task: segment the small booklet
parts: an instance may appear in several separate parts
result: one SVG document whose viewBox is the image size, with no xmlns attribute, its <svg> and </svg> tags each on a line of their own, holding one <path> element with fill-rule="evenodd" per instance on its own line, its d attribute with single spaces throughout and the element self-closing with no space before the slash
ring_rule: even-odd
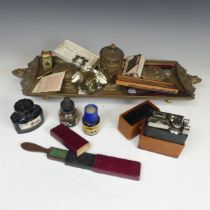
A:
<svg viewBox="0 0 210 210">
<path fill-rule="evenodd" d="M 65 74 L 65 70 L 64 72 L 54 73 L 41 78 L 36 85 L 32 92 L 34 93 L 49 92 L 56 92 L 61 90 L 61 88 Z"/>
<path fill-rule="evenodd" d="M 58 46 L 54 51 L 56 55 L 65 61 L 68 62 L 72 63 L 79 67 L 85 69 L 83 70 L 87 70 L 95 67 L 95 65 L 99 58 L 99 56 L 80 46 L 75 43 L 68 40 L 66 40 Z"/>
</svg>

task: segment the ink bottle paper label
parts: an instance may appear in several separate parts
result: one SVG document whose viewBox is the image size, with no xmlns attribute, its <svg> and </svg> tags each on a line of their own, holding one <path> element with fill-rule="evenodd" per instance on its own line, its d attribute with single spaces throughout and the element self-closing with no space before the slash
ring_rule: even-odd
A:
<svg viewBox="0 0 210 210">
<path fill-rule="evenodd" d="M 85 134 L 90 135 L 94 135 L 98 133 L 99 129 L 99 124 L 96 125 L 91 127 L 84 124 L 83 125 L 83 130 Z"/>
<path fill-rule="evenodd" d="M 41 121 L 41 117 L 39 116 L 33 120 L 23 124 L 19 124 L 20 130 L 26 130 L 34 127 L 40 123 Z"/>
</svg>

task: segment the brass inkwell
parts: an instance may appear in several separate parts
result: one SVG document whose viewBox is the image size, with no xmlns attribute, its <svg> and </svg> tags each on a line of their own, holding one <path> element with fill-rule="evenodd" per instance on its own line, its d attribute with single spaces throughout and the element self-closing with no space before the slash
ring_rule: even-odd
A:
<svg viewBox="0 0 210 210">
<path fill-rule="evenodd" d="M 109 45 L 111 46 L 107 46 L 101 49 L 100 54 L 100 70 L 107 78 L 109 83 L 115 83 L 117 76 L 117 75 L 121 73 L 123 65 L 124 54 L 123 51 L 114 44 Z"/>
</svg>

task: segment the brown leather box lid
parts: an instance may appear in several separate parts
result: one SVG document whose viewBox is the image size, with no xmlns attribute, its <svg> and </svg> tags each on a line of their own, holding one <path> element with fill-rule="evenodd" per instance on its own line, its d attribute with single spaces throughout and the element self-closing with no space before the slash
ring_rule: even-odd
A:
<svg viewBox="0 0 210 210">
<path fill-rule="evenodd" d="M 130 109 L 123 113 L 119 116 L 118 129 L 127 139 L 131 139 L 137 135 L 140 134 L 140 130 L 144 125 L 146 119 L 150 116 L 151 110 L 158 110 L 160 109 L 153 104 L 153 103 L 148 100 Z"/>
</svg>

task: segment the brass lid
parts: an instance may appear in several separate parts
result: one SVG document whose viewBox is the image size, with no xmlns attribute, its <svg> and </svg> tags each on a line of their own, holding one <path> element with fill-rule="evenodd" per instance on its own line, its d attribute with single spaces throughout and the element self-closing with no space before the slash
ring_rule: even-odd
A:
<svg viewBox="0 0 210 210">
<path fill-rule="evenodd" d="M 114 44 L 109 45 L 111 46 L 107 46 L 101 49 L 100 54 L 100 56 L 105 57 L 111 59 L 123 59 L 124 55 L 123 51 Z"/>
</svg>

